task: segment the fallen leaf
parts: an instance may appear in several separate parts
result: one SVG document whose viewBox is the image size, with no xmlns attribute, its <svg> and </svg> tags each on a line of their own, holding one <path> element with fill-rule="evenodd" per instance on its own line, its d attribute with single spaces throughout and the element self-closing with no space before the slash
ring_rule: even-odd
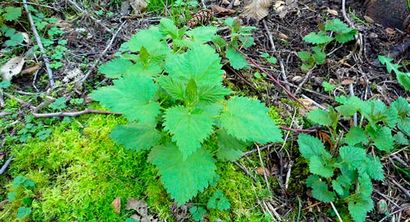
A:
<svg viewBox="0 0 410 222">
<path fill-rule="evenodd" d="M 288 13 L 296 9 L 297 9 L 297 0 L 287 0 L 283 1 L 276 1 L 273 8 L 278 14 L 280 18 L 284 18 Z"/>
<path fill-rule="evenodd" d="M 392 35 L 391 36 L 396 34 L 396 31 L 392 28 L 386 28 L 385 31 L 388 35 Z"/>
<path fill-rule="evenodd" d="M 131 0 L 129 1 L 135 15 L 136 14 L 140 14 L 146 9 L 148 4 L 147 4 L 146 0 Z"/>
<path fill-rule="evenodd" d="M 338 16 L 338 12 L 337 11 L 333 9 L 327 8 L 327 13 L 334 16 Z"/>
<path fill-rule="evenodd" d="M 243 16 L 254 19 L 258 21 L 262 19 L 267 16 L 269 12 L 269 8 L 271 7 L 273 0 L 253 0 L 251 3 L 244 7 L 244 11 L 242 14 Z"/>
<path fill-rule="evenodd" d="M 301 76 L 294 76 L 291 81 L 293 82 L 300 83 L 303 79 L 303 77 Z"/>
<path fill-rule="evenodd" d="M 241 4 L 240 0 L 234 0 L 233 6 L 239 6 Z"/>
<path fill-rule="evenodd" d="M 39 65 L 35 65 L 31 67 L 29 67 L 21 71 L 21 74 L 28 74 L 33 73 L 40 69 L 42 67 Z"/>
<path fill-rule="evenodd" d="M 339 84 L 344 85 L 349 85 L 354 83 L 357 81 L 350 79 L 346 79 L 344 80 Z"/>
<path fill-rule="evenodd" d="M 372 24 L 373 22 L 374 24 L 374 21 L 371 17 L 367 16 L 365 16 L 363 17 L 365 21 Z"/>
<path fill-rule="evenodd" d="M 267 169 L 263 167 L 259 167 L 256 169 L 256 173 L 259 175 L 265 175 L 263 174 L 269 175 L 269 173 L 268 169 Z"/>
<path fill-rule="evenodd" d="M 131 198 L 127 200 L 126 208 L 124 209 L 129 210 L 135 210 L 139 215 L 143 216 L 147 216 L 148 214 L 148 208 L 147 204 L 143 201 L 132 198 Z"/>
<path fill-rule="evenodd" d="M 24 57 L 15 57 L 11 59 L 5 64 L 0 68 L 0 72 L 4 81 L 11 81 L 12 77 L 18 75 L 21 71 L 24 65 L 25 61 Z"/>
<path fill-rule="evenodd" d="M 67 83 L 68 82 L 72 80 L 77 81 L 83 78 L 84 76 L 84 74 L 79 68 L 75 68 L 67 72 L 67 75 L 63 78 L 63 82 Z"/>
<path fill-rule="evenodd" d="M 119 214 L 121 210 L 121 199 L 122 198 L 118 197 L 114 199 L 111 205 L 112 205 L 113 208 L 115 213 Z"/>
<path fill-rule="evenodd" d="M 236 11 L 232 9 L 228 9 L 217 5 L 213 5 L 212 4 L 211 9 L 216 15 L 225 16 L 231 15 L 235 13 Z"/>
<path fill-rule="evenodd" d="M 20 33 L 23 37 L 23 41 L 28 44 L 30 44 L 30 38 L 28 34 L 24 32 L 20 32 Z"/>
<path fill-rule="evenodd" d="M 279 32 L 278 35 L 279 39 L 284 40 L 288 40 L 289 37 L 283 33 Z"/>
</svg>

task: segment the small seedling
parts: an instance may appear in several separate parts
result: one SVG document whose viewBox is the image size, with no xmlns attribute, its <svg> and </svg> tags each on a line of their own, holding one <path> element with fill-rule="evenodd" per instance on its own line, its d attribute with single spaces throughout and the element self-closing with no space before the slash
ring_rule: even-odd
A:
<svg viewBox="0 0 410 222">
<path fill-rule="evenodd" d="M 302 39 L 306 42 L 315 45 L 311 50 L 307 51 L 302 51 L 298 52 L 298 57 L 302 60 L 302 65 L 301 67 L 302 71 L 307 72 L 312 69 L 317 65 L 324 64 L 326 59 L 326 54 L 325 49 L 330 43 L 335 42 L 340 44 L 344 44 L 353 40 L 355 35 L 357 34 L 357 30 L 350 28 L 347 24 L 343 23 L 340 19 L 333 19 L 326 22 L 323 29 L 318 32 L 311 32 Z"/>
</svg>

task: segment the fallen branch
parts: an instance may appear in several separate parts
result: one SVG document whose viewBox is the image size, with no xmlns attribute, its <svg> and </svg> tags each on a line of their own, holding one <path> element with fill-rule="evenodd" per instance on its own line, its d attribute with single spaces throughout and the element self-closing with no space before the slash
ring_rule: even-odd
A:
<svg viewBox="0 0 410 222">
<path fill-rule="evenodd" d="M 11 157 L 10 156 L 8 160 L 7 158 L 7 160 L 4 164 L 0 169 L 0 175 L 2 175 L 4 173 L 11 162 L 13 158 Z"/>
<path fill-rule="evenodd" d="M 5 116 L 10 115 L 13 113 L 7 112 L 0 112 L 0 117 L 4 117 Z"/>
<path fill-rule="evenodd" d="M 39 118 L 61 117 L 75 117 L 86 114 L 104 114 L 111 115 L 109 114 L 116 115 L 121 115 L 121 113 L 115 112 L 106 111 L 100 110 L 95 110 L 85 109 L 87 110 L 72 112 L 64 112 L 46 113 L 32 113 L 34 117 Z"/>
<path fill-rule="evenodd" d="M 54 86 L 54 83 L 53 74 L 49 64 L 49 58 L 48 58 L 40 37 L 35 26 L 32 16 L 28 8 L 28 5 L 27 0 L 23 0 L 23 2 L 24 8 L 26 12 L 34 35 L 38 46 L 42 55 L 42 57 L 44 61 L 47 72 L 48 75 L 51 88 L 55 87 Z"/>
</svg>

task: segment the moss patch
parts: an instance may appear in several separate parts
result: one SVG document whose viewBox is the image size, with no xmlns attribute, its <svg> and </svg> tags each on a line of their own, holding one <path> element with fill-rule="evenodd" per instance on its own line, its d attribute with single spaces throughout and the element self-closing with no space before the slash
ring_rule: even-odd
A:
<svg viewBox="0 0 410 222">
<path fill-rule="evenodd" d="M 156 169 L 146 161 L 148 153 L 128 151 L 114 144 L 109 137 L 110 132 L 113 127 L 124 122 L 122 118 L 111 116 L 95 115 L 90 117 L 83 117 L 54 127 L 52 135 L 45 141 L 34 139 L 25 144 L 13 147 L 13 154 L 15 158 L 8 172 L 14 177 L 18 175 L 23 175 L 35 181 L 34 197 L 31 217 L 33 221 L 123 221 L 130 216 L 131 212 L 125 210 L 125 204 L 128 198 L 145 199 L 153 213 L 157 214 L 163 219 L 173 221 L 170 209 L 172 202 L 159 181 Z M 225 221 L 260 221 L 264 216 L 260 211 L 256 203 L 256 196 L 263 191 L 262 185 L 253 181 L 229 163 L 219 163 L 219 169 L 220 179 L 215 188 L 210 188 L 192 201 L 205 206 L 209 198 L 215 189 L 223 190 L 231 203 L 231 210 L 226 212 L 210 211 L 208 216 L 212 220 L 219 218 Z M 0 218 L 15 218 L 18 206 L 9 203 L 0 214 Z M 120 215 L 115 213 L 111 205 L 112 201 L 118 197 L 122 199 L 122 207 Z"/>
</svg>

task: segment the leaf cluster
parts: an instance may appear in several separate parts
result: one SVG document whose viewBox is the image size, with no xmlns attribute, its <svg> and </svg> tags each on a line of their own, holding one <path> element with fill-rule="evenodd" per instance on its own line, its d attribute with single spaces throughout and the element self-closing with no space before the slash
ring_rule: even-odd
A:
<svg viewBox="0 0 410 222">
<path fill-rule="evenodd" d="M 340 144 L 335 153 L 327 151 L 324 144 L 317 138 L 302 133 L 298 139 L 299 150 L 304 158 L 308 161 L 309 169 L 312 174 L 306 181 L 308 187 L 312 188 L 312 196 L 325 203 L 336 201 L 346 204 L 351 217 L 356 221 L 365 221 L 366 214 L 373 209 L 373 202 L 371 198 L 372 188 L 372 180 L 384 180 L 382 165 L 379 158 L 365 153 L 368 147 L 373 146 L 382 151 L 387 152 L 392 151 L 395 145 L 408 145 L 410 133 L 410 105 L 405 99 L 400 97 L 388 107 L 380 100 L 363 101 L 356 97 L 338 97 L 337 101 L 342 105 L 326 110 L 314 110 L 308 113 L 308 119 L 312 122 L 328 128 L 331 135 L 331 144 Z M 350 120 L 356 112 L 363 120 L 356 126 L 351 128 L 346 132 L 338 132 L 338 125 L 342 118 Z"/>
<path fill-rule="evenodd" d="M 17 213 L 17 218 L 19 219 L 23 219 L 27 217 L 31 214 L 31 207 L 34 195 L 34 193 L 35 183 L 30 179 L 24 176 L 19 175 L 15 177 L 11 184 L 11 186 L 10 190 L 7 194 L 7 198 L 9 202 L 13 204 L 17 209 L 18 206 Z"/>
<path fill-rule="evenodd" d="M 385 65 L 388 72 L 389 73 L 390 73 L 394 72 L 399 83 L 405 90 L 410 91 L 410 73 L 408 72 L 400 71 L 399 69 L 403 67 L 399 64 L 397 64 L 393 63 L 393 59 L 382 55 L 379 55 L 378 58 L 381 64 Z"/>
<path fill-rule="evenodd" d="M 302 71 L 306 72 L 318 65 L 324 64 L 326 57 L 326 51 L 325 53 L 326 46 L 333 42 L 344 44 L 348 42 L 353 40 L 355 35 L 357 34 L 357 30 L 351 28 L 346 24 L 339 19 L 333 19 L 327 21 L 322 29 L 318 32 L 311 32 L 302 39 L 306 42 L 315 45 L 308 51 L 302 51 L 298 52 L 298 57 L 302 60 L 302 65 L 301 67 Z"/>
<path fill-rule="evenodd" d="M 9 6 L 4 8 L 0 8 L 0 36 L 4 36 L 9 39 L 4 42 L 5 46 L 10 47 L 16 46 L 20 44 L 24 41 L 24 38 L 21 32 L 16 31 L 16 29 L 9 27 L 6 23 L 8 24 L 14 22 L 15 22 L 21 17 L 22 13 L 22 8 L 20 7 L 15 7 Z"/>
<path fill-rule="evenodd" d="M 215 209 L 221 211 L 229 210 L 231 206 L 231 205 L 229 201 L 221 190 L 216 190 L 213 194 L 209 199 L 207 205 L 207 209 Z M 194 221 L 203 221 L 206 213 L 207 215 L 207 211 L 204 207 L 198 206 L 194 206 L 189 209 L 189 211 Z"/>
<path fill-rule="evenodd" d="M 222 84 L 223 74 L 221 59 L 214 48 L 207 44 L 213 40 L 216 35 L 216 26 L 203 26 L 192 29 L 176 27 L 173 21 L 163 18 L 158 25 L 140 31 L 121 47 L 118 57 L 101 66 L 100 72 L 113 79 L 113 86 L 102 87 L 91 94 L 92 98 L 111 110 L 122 113 L 128 120 L 128 124 L 115 127 L 111 135 L 113 140 L 131 150 L 150 150 L 149 161 L 157 167 L 165 188 L 171 196 L 180 205 L 184 204 L 215 181 L 217 177 L 215 160 L 233 161 L 239 158 L 246 147 L 253 142 L 264 143 L 281 141 L 281 133 L 269 116 L 267 107 L 256 99 L 234 96 L 230 97 L 231 91 Z"/>
</svg>

